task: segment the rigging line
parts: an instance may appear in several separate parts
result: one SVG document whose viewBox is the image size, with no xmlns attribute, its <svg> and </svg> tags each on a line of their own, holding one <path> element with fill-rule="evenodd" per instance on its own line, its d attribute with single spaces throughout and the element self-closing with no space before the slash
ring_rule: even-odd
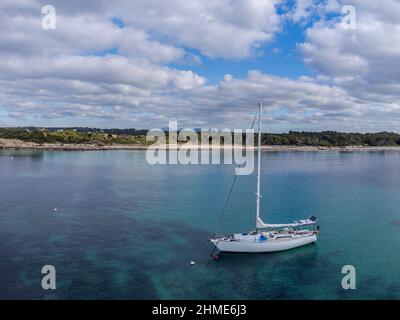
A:
<svg viewBox="0 0 400 320">
<path fill-rule="evenodd" d="M 235 173 L 234 177 L 229 190 L 228 195 L 226 199 L 225 204 L 221 213 L 218 219 L 217 225 L 215 231 L 215 237 L 217 237 L 218 232 L 228 205 L 229 203 L 230 198 L 233 191 L 234 186 L 237 178 L 237 174 Z M 256 113 L 252 122 L 251 129 L 253 129 L 257 118 L 258 110 L 258 106 L 257 109 Z M 239 168 L 244 164 L 242 163 L 236 166 Z"/>
</svg>

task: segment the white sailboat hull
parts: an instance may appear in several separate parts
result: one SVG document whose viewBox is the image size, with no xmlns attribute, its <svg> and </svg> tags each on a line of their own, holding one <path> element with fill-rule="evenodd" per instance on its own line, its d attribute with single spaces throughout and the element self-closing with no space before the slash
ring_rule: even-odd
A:
<svg viewBox="0 0 400 320">
<path fill-rule="evenodd" d="M 248 233 L 243 233 L 226 236 L 218 236 L 218 226 L 215 234 L 216 238 L 209 240 L 222 252 L 236 252 L 255 253 L 274 252 L 287 250 L 299 247 L 316 242 L 319 228 L 316 224 L 317 217 L 312 216 L 308 219 L 299 220 L 289 224 L 272 224 L 264 223 L 260 216 L 261 181 L 260 177 L 261 165 L 261 142 L 262 138 L 261 129 L 261 118 L 262 102 L 260 100 L 258 112 L 258 146 L 257 150 L 258 154 L 257 163 L 256 205 L 256 229 Z M 227 201 L 229 200 L 233 186 L 232 183 L 228 197 Z M 219 220 L 221 221 L 226 208 L 226 204 Z"/>
<path fill-rule="evenodd" d="M 313 235 L 295 237 L 278 239 L 270 239 L 263 241 L 258 241 L 257 237 L 253 236 L 243 237 L 235 241 L 228 241 L 216 239 L 210 241 L 222 252 L 243 252 L 253 253 L 274 252 L 287 250 L 313 243 L 317 241 L 317 234 L 312 234 Z"/>
</svg>

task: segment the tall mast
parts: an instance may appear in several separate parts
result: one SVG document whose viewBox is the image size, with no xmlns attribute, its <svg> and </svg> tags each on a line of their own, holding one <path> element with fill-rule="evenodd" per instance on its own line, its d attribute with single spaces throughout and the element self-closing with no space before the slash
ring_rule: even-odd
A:
<svg viewBox="0 0 400 320">
<path fill-rule="evenodd" d="M 259 102 L 258 119 L 258 146 L 257 151 L 258 149 L 257 168 L 257 181 L 256 202 L 256 229 L 257 227 L 257 223 L 259 219 L 260 215 L 260 200 L 261 196 L 260 185 L 260 177 L 261 157 L 261 117 L 262 101 Z"/>
</svg>

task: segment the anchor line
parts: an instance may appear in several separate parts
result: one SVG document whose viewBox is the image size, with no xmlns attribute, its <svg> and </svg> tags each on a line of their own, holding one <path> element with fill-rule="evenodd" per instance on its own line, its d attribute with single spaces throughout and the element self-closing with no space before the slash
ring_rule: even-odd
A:
<svg viewBox="0 0 400 320">
<path fill-rule="evenodd" d="M 233 190 L 237 177 L 236 171 L 228 193 L 223 209 L 220 214 L 218 220 L 215 231 L 214 236 L 217 238 L 220 227 L 228 205 L 229 203 L 230 198 L 232 194 Z M 258 112 L 258 108 L 252 122 L 251 129 L 253 129 L 257 118 Z M 212 257 L 212 256 L 216 249 L 216 244 L 219 242 L 217 241 L 212 252 L 210 256 Z M 236 166 L 239 168 L 244 164 L 242 163 Z"/>
</svg>

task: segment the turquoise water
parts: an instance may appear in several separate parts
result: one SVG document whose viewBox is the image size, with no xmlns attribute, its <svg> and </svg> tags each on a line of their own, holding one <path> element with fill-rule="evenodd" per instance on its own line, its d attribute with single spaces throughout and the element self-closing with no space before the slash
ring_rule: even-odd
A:
<svg viewBox="0 0 400 320">
<path fill-rule="evenodd" d="M 318 243 L 286 252 L 267 254 L 221 254 L 217 262 L 208 258 L 212 247 L 207 241 L 214 229 L 233 176 L 234 168 L 229 165 L 184 165 L 149 166 L 142 151 L 56 152 L 0 151 L 0 298 L 55 299 L 201 299 L 353 299 L 400 298 L 400 152 L 283 152 L 262 154 L 263 219 L 270 222 L 287 222 L 314 214 L 319 217 L 321 232 Z M 222 229 L 226 232 L 249 231 L 254 225 L 255 176 L 239 177 Z M 45 292 L 41 287 L 41 267 L 47 264 L 54 265 L 57 271 L 57 290 Z M 357 269 L 357 290 L 343 290 L 341 268 L 349 263 Z M 188 264 L 192 260 L 196 261 L 195 267 Z"/>
</svg>

